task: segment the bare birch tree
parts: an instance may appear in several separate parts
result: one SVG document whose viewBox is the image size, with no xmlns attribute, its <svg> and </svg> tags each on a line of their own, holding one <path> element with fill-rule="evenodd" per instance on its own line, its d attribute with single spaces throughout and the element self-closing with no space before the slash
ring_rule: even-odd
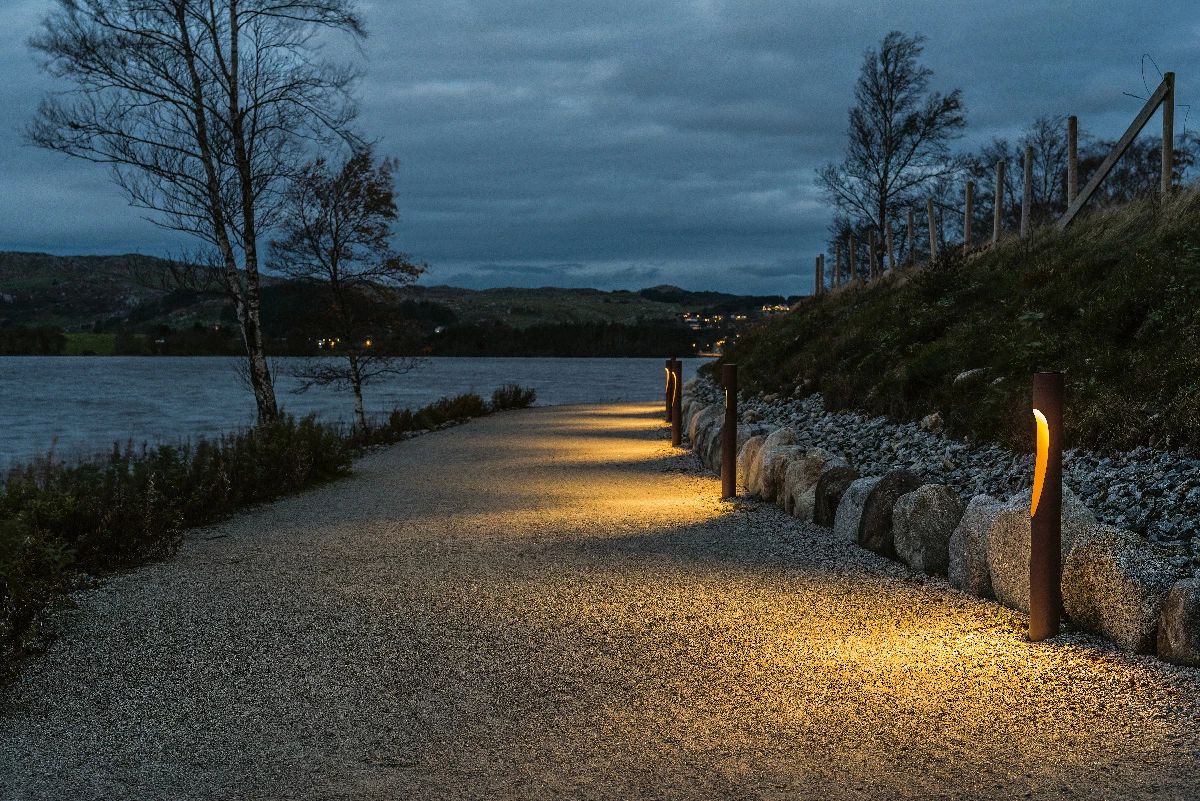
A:
<svg viewBox="0 0 1200 801">
<path fill-rule="evenodd" d="M 907 205 L 924 202 L 923 193 L 931 184 L 960 168 L 948 145 L 965 125 L 961 92 L 958 88 L 945 95 L 928 90 L 933 71 L 919 63 L 925 39 L 895 31 L 886 34 L 878 49 L 867 50 L 855 91 L 855 104 L 850 111 L 847 149 L 843 161 L 826 165 L 818 171 L 818 181 L 841 215 L 881 231 Z"/>
<path fill-rule="evenodd" d="M 276 418 L 278 410 L 260 322 L 260 237 L 276 223 L 281 190 L 314 144 L 345 137 L 356 110 L 348 93 L 356 74 L 321 58 L 320 37 L 333 30 L 358 39 L 365 35 L 352 0 L 57 0 L 58 8 L 47 15 L 30 45 L 44 56 L 46 70 L 74 87 L 45 98 L 27 136 L 37 145 L 111 167 L 115 181 L 153 224 L 194 235 L 215 250 L 224 287 L 233 305 L 247 352 L 247 366 L 261 422 Z"/>
<path fill-rule="evenodd" d="M 320 283 L 327 291 L 326 336 L 322 336 L 324 348 L 338 360 L 311 360 L 293 373 L 302 380 L 302 390 L 315 385 L 349 389 L 354 395 L 356 424 L 363 429 L 367 427 L 362 388 L 380 375 L 408 372 L 416 363 L 414 359 L 395 355 L 399 332 L 393 328 L 398 321 L 385 319 L 378 311 L 395 305 L 394 290 L 414 281 L 425 269 L 391 247 L 392 226 L 397 217 L 392 173 L 395 165 L 388 159 L 377 164 L 370 148 L 360 148 L 339 166 L 331 167 L 323 158 L 307 164 L 285 194 L 283 238 L 272 244 L 278 271 L 300 281 Z"/>
</svg>

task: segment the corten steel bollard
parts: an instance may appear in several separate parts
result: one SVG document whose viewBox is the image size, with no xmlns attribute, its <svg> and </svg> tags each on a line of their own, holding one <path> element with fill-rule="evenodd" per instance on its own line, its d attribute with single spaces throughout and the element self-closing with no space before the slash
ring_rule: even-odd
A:
<svg viewBox="0 0 1200 801">
<path fill-rule="evenodd" d="M 1038 442 L 1031 510 L 1030 589 L 1029 639 L 1035 642 L 1058 636 L 1062 604 L 1061 591 L 1062 431 L 1064 377 L 1060 372 L 1044 372 L 1034 374 L 1032 400 L 1038 434 Z"/>
<path fill-rule="evenodd" d="M 722 490 L 722 499 L 734 498 L 737 494 L 736 470 L 738 417 L 737 408 L 737 365 L 725 363 L 722 367 L 722 384 L 725 390 L 725 413 L 722 434 L 721 468 Z"/>
<path fill-rule="evenodd" d="M 672 388 L 673 376 L 672 367 L 674 359 L 669 357 L 665 362 L 664 368 L 665 372 L 665 420 L 668 424 L 671 422 L 672 408 Z"/>
<path fill-rule="evenodd" d="M 682 363 L 678 358 L 672 360 L 671 430 L 671 442 L 673 447 L 679 447 L 682 442 L 682 416 L 681 405 Z"/>
</svg>

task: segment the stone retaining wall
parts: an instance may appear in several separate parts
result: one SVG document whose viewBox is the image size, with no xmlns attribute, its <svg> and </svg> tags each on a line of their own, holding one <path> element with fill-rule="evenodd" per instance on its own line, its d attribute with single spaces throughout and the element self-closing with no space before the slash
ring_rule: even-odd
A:
<svg viewBox="0 0 1200 801">
<path fill-rule="evenodd" d="M 958 589 L 1027 613 L 1029 589 L 1029 491 L 1003 500 L 980 494 L 967 500 L 945 485 L 925 482 L 919 474 L 905 470 L 859 476 L 843 456 L 815 446 L 800 430 L 744 422 L 738 429 L 738 473 L 740 493 L 773 502 L 794 516 L 831 528 L 831 536 L 841 537 L 928 574 L 943 574 Z M 1105 636 L 1126 650 L 1155 654 L 1177 664 L 1200 666 L 1200 583 L 1172 561 L 1169 554 L 1141 537 L 1098 522 L 1092 512 L 1064 485 L 1062 586 L 1065 614 L 1074 626 Z M 711 401 L 695 378 L 683 385 L 683 422 L 691 446 L 705 468 L 719 471 L 724 404 Z"/>
</svg>

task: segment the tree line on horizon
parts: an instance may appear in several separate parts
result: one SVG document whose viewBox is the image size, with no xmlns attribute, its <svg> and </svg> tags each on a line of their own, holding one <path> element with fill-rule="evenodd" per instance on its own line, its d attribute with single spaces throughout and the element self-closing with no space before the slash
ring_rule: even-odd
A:
<svg viewBox="0 0 1200 801">
<path fill-rule="evenodd" d="M 1021 166 L 1026 145 L 1033 149 L 1031 223 L 1036 226 L 1054 222 L 1066 206 L 1068 162 L 1067 115 L 1040 115 L 1015 139 L 996 137 L 973 151 L 955 151 L 952 145 L 967 129 L 966 107 L 960 87 L 944 93 L 931 89 L 933 71 L 921 62 L 926 38 L 892 30 L 865 53 L 848 115 L 847 144 L 841 160 L 823 165 L 817 172 L 817 182 L 833 208 L 828 245 L 831 252 L 850 238 L 864 242 L 871 231 L 895 230 L 898 260 L 907 258 L 906 228 L 909 210 L 914 210 L 914 242 L 927 242 L 929 228 L 925 210 L 926 199 L 932 199 L 938 218 L 939 244 L 963 239 L 962 193 L 964 180 L 974 181 L 976 201 L 972 215 L 973 232 L 991 230 L 997 161 L 1006 163 L 1001 221 L 1006 230 L 1015 230 L 1020 224 L 1023 181 Z M 1099 206 L 1121 204 L 1153 194 L 1159 186 L 1161 137 L 1147 136 L 1137 138 L 1090 201 Z M 1081 187 L 1093 175 L 1116 142 L 1089 135 L 1082 127 L 1079 134 L 1078 168 Z M 1174 169 L 1177 181 L 1187 180 L 1200 157 L 1200 139 L 1187 132 L 1175 138 Z"/>
</svg>

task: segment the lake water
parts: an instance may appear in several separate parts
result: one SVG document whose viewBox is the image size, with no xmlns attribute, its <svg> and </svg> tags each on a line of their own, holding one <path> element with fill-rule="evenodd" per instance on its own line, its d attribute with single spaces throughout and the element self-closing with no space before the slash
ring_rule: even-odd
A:
<svg viewBox="0 0 1200 801">
<path fill-rule="evenodd" d="M 55 456 L 69 460 L 109 449 L 114 442 L 176 442 L 189 437 L 216 435 L 250 425 L 256 416 L 252 395 L 237 373 L 240 360 L 232 357 L 0 357 L 0 469 L 54 451 Z M 417 408 L 444 396 L 473 391 L 488 398 L 495 387 L 511 381 L 537 390 L 537 405 L 549 405 L 661 398 L 663 387 L 663 359 L 450 358 L 430 358 L 418 369 L 401 376 L 383 378 L 364 391 L 368 414 L 384 414 L 398 407 Z M 347 421 L 353 416 L 351 395 L 317 387 L 299 395 L 292 392 L 298 383 L 287 375 L 291 359 L 276 359 L 275 364 L 277 398 L 286 411 L 298 415 L 316 414 L 323 419 Z M 685 359 L 684 379 L 692 377 L 703 359 Z"/>
</svg>

